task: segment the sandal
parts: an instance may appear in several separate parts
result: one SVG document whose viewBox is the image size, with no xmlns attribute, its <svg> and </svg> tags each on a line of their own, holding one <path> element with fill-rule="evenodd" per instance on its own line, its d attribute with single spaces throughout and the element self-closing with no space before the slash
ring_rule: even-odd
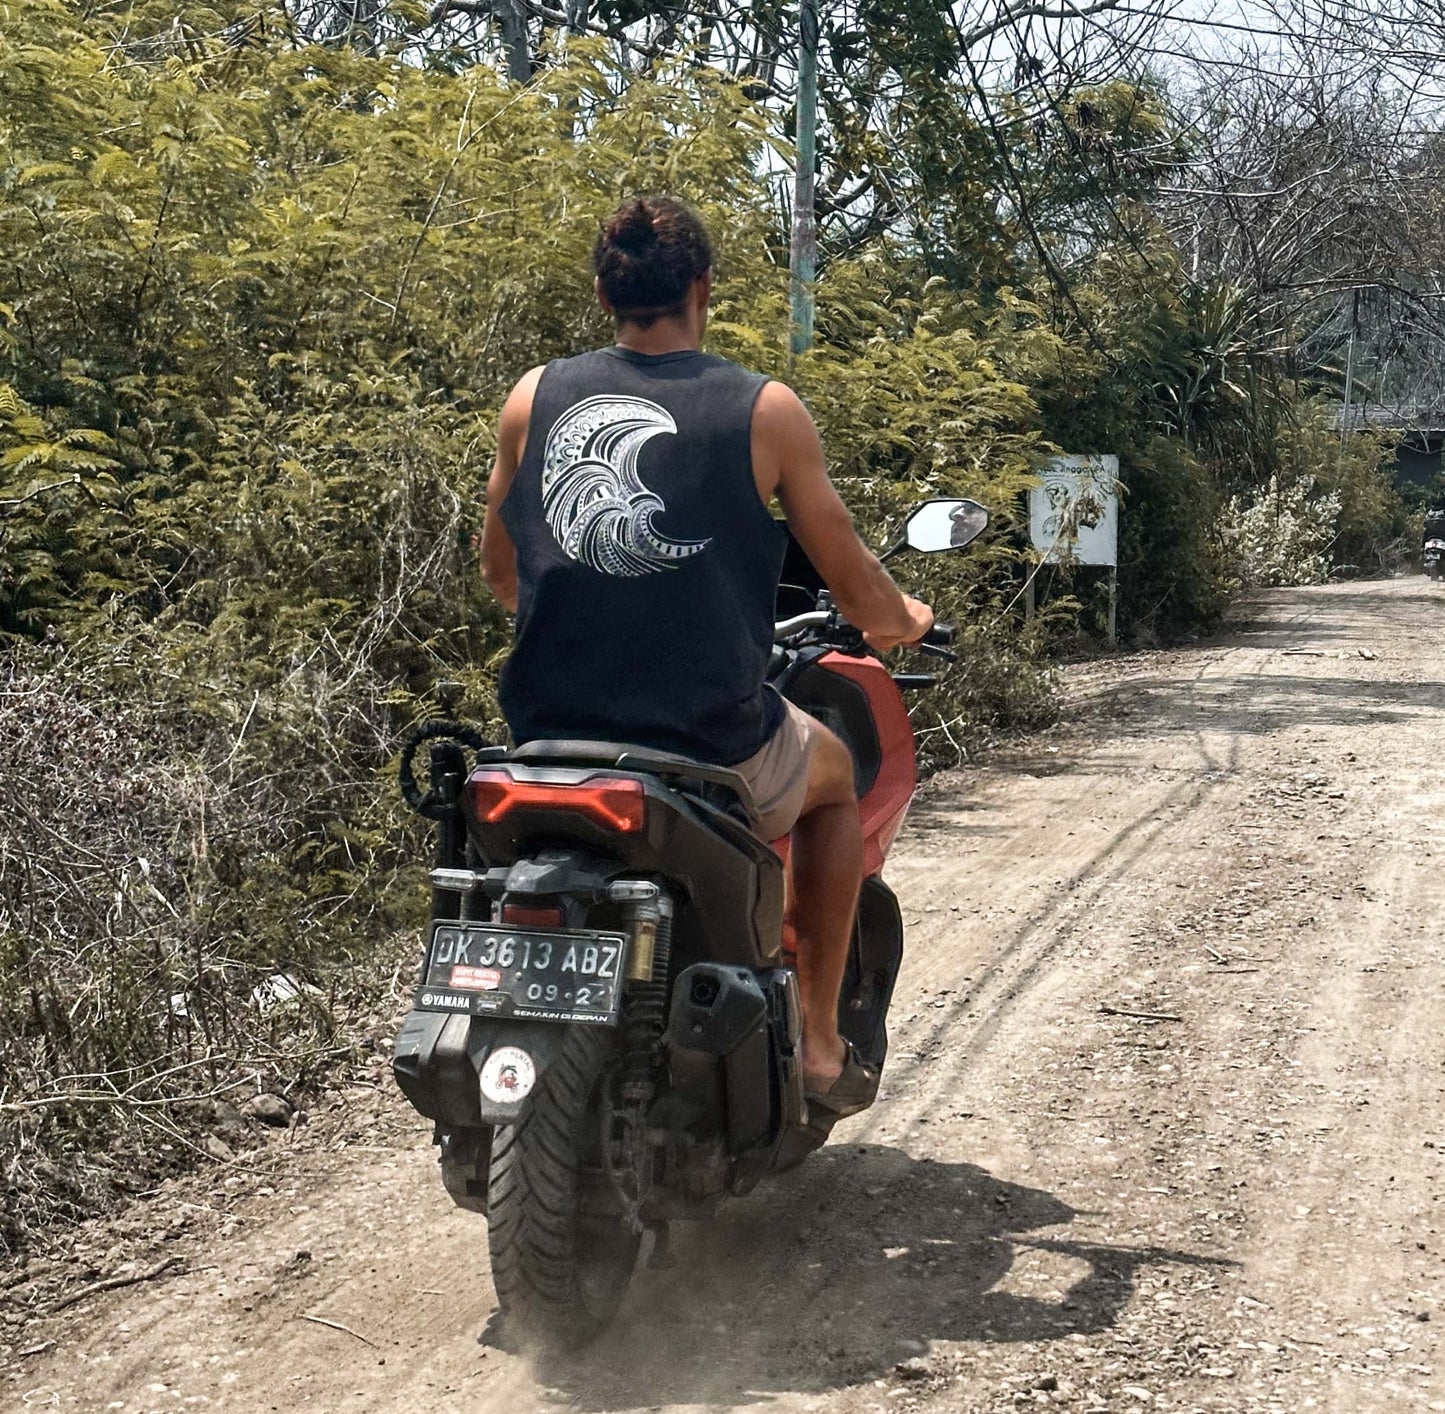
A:
<svg viewBox="0 0 1445 1414">
<path fill-rule="evenodd" d="M 818 1088 L 818 1083 L 805 1078 L 804 1085 L 806 1099 L 810 1106 L 817 1105 L 839 1118 L 858 1113 L 870 1107 L 876 1099 L 881 1078 L 879 1072 L 865 1064 L 852 1044 L 845 1041 L 846 1049 L 843 1072 L 826 1088 Z"/>
</svg>

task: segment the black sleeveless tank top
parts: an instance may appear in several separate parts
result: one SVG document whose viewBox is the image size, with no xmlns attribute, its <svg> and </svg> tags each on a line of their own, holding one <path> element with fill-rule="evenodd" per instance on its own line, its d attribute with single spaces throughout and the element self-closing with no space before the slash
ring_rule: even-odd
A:
<svg viewBox="0 0 1445 1414">
<path fill-rule="evenodd" d="M 762 748 L 783 720 L 782 699 L 763 683 L 772 641 L 773 610 L 786 536 L 762 503 L 753 480 L 750 445 L 752 408 L 766 379 L 717 357 L 687 351 L 651 356 L 613 347 L 554 362 L 545 369 L 536 391 L 524 455 L 500 512 L 516 548 L 519 586 L 515 647 L 500 676 L 499 700 L 516 743 L 542 738 L 617 740 L 729 766 Z"/>
</svg>

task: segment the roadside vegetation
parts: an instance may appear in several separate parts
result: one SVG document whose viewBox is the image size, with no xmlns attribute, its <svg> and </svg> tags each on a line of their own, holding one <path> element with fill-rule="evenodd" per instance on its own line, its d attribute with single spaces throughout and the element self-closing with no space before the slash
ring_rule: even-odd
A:
<svg viewBox="0 0 1445 1414">
<path fill-rule="evenodd" d="M 605 33 L 552 34 L 497 64 L 450 33 L 428 49 L 425 16 L 398 6 L 368 30 L 309 31 L 281 7 L 0 3 L 0 1010 L 0 1245 L 16 1249 L 42 1224 L 81 1216 L 194 1157 L 218 1107 L 266 1090 L 295 1099 L 355 1051 L 359 1017 L 393 991 L 423 909 L 424 834 L 400 809 L 389 768 L 403 730 L 429 713 L 439 679 L 462 682 L 467 716 L 499 732 L 493 687 L 509 626 L 480 588 L 474 552 L 496 409 L 522 370 L 607 339 L 587 277 L 595 225 L 627 192 L 663 190 L 695 202 L 718 237 L 719 274 L 710 348 L 782 377 L 787 371 L 787 231 L 776 180 L 788 114 L 772 75 L 696 60 L 695 34 L 651 41 L 646 61 Z M 1053 452 L 1115 452 L 1122 464 L 1121 635 L 1143 645 L 1207 629 L 1238 584 L 1292 583 L 1393 565 L 1409 523 L 1388 478 L 1386 441 L 1333 426 L 1329 361 L 1299 359 L 1278 297 L 1224 255 L 1185 248 L 1174 190 L 1202 141 L 1144 65 L 1043 105 L 1017 85 L 982 116 L 952 48 L 905 6 L 831 38 L 817 343 L 789 375 L 816 413 L 840 486 L 877 542 L 924 495 L 969 494 L 995 512 L 989 539 L 971 555 L 899 568 L 962 631 L 963 663 L 918 715 L 929 759 L 955 762 L 994 735 L 1050 721 L 1052 654 L 1100 634 L 1103 581 L 1062 567 L 1038 575 L 1040 614 L 1025 620 L 1026 492 L 1040 459 Z"/>
</svg>

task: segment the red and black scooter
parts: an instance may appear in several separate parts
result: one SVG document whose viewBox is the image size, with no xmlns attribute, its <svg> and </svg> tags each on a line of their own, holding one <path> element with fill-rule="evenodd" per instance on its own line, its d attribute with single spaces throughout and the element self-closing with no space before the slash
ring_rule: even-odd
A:
<svg viewBox="0 0 1445 1414">
<path fill-rule="evenodd" d="M 748 787 L 730 770 L 620 743 L 537 740 L 512 751 L 487 745 L 459 723 L 431 723 L 414 736 L 402 758 L 402 788 L 411 804 L 438 822 L 431 923 L 418 986 L 394 1048 L 394 1073 L 408 1101 L 434 1124 L 444 1183 L 457 1204 L 487 1214 L 493 1278 L 504 1319 L 522 1335 L 573 1345 L 589 1339 L 613 1314 L 629 1282 L 644 1234 L 654 1234 L 654 1260 L 664 1258 L 670 1222 L 708 1217 L 725 1197 L 749 1192 L 766 1174 L 791 1167 L 826 1140 L 835 1118 L 806 1104 L 800 1062 L 801 1016 L 796 976 L 783 953 L 783 841 L 771 848 L 750 833 Z M 803 587 L 813 607 L 779 623 L 770 677 L 782 693 L 836 731 L 853 752 L 865 839 L 865 875 L 840 1007 L 840 1028 L 871 1067 L 885 1064 L 886 1014 L 902 958 L 902 916 L 880 870 L 916 787 L 914 741 L 901 690 L 932 685 L 928 675 L 892 673 L 839 616 L 815 575 Z M 915 510 L 896 549 L 961 549 L 983 532 L 989 516 L 976 502 L 934 500 Z M 419 791 L 410 764 L 423 741 L 431 740 L 431 789 Z M 942 654 L 952 631 L 937 627 L 923 648 Z M 787 579 L 813 575 L 798 555 Z"/>
</svg>

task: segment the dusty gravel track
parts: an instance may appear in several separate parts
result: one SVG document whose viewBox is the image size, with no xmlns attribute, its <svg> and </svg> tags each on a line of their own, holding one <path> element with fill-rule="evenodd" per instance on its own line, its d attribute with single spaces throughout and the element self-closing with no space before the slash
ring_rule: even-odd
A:
<svg viewBox="0 0 1445 1414">
<path fill-rule="evenodd" d="M 1220 639 L 1191 649 L 1091 665 L 1070 673 L 1068 721 L 1011 757 L 932 782 L 889 870 L 911 928 L 883 1099 L 794 1175 L 736 1204 L 711 1228 L 682 1231 L 675 1270 L 641 1273 L 617 1332 L 580 1357 L 537 1364 L 487 1342 L 493 1307 L 481 1220 L 452 1211 L 435 1177 L 423 1127 L 386 1088 L 353 1091 L 290 1150 L 248 1158 L 268 1179 L 218 1168 L 143 1205 L 119 1239 L 112 1260 L 184 1256 L 184 1274 L 91 1299 L 23 1336 L 51 1349 L 11 1361 L 0 1402 L 80 1410 L 585 1411 L 772 1406 L 784 1411 L 1001 1410 L 1052 1404 L 1078 1410 L 1445 1410 L 1436 1346 L 1445 1318 L 1441 1193 L 1445 1190 L 1445 887 L 1445 592 L 1410 579 L 1264 595 Z"/>
</svg>

